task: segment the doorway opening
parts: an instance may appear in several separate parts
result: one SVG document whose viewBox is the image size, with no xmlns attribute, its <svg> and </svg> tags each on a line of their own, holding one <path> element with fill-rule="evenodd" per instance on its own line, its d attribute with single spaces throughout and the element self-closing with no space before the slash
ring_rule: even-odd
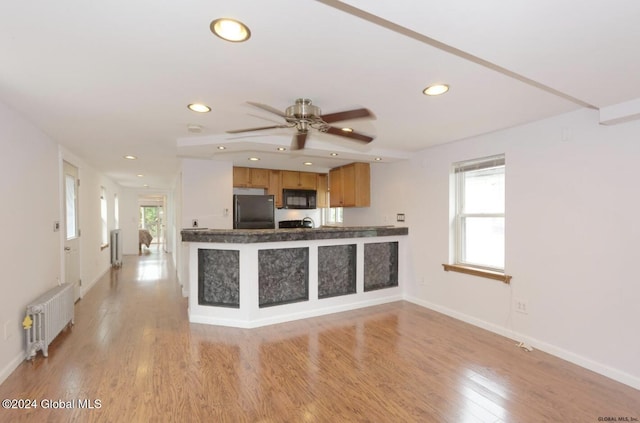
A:
<svg viewBox="0 0 640 423">
<path fill-rule="evenodd" d="M 146 195 L 139 197 L 139 253 L 141 254 L 145 251 L 154 248 L 158 251 L 166 251 L 166 227 L 165 222 L 166 196 L 162 195 Z"/>
</svg>

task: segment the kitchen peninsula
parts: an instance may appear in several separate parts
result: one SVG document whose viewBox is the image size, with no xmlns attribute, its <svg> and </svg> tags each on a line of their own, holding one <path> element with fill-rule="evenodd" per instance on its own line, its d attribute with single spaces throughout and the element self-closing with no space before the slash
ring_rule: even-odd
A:
<svg viewBox="0 0 640 423">
<path fill-rule="evenodd" d="M 371 227 L 325 227 L 314 229 L 256 229 L 236 230 L 214 229 L 186 229 L 181 232 L 183 242 L 189 243 L 189 321 L 199 323 L 248 328 L 354 309 L 401 299 L 401 277 L 405 276 L 408 227 L 375 226 Z"/>
</svg>

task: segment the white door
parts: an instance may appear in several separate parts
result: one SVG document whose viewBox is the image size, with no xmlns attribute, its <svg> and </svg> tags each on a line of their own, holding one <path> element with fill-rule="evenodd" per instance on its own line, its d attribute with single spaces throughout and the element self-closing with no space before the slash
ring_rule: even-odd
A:
<svg viewBox="0 0 640 423">
<path fill-rule="evenodd" d="M 65 255 L 65 282 L 74 284 L 74 294 L 76 302 L 80 297 L 81 292 L 80 287 L 81 283 L 80 278 L 80 248 L 79 212 L 78 193 L 79 189 L 78 174 L 78 169 L 74 166 L 65 161 L 63 164 L 64 181 L 65 227 L 65 241 L 64 245 Z"/>
</svg>

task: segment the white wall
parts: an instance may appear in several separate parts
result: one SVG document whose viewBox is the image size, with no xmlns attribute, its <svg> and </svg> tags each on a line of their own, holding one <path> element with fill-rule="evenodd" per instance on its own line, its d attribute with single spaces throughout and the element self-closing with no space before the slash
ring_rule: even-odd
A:
<svg viewBox="0 0 640 423">
<path fill-rule="evenodd" d="M 372 166 L 372 207 L 368 209 L 349 209 L 345 211 L 345 224 L 386 224 L 383 216 L 406 212 L 411 242 L 411 273 L 404 278 L 407 299 L 527 343 L 640 389 L 640 347 L 639 326 L 640 280 L 633 267 L 640 259 L 640 227 L 636 213 L 640 206 L 638 167 L 640 160 L 640 121 L 613 126 L 599 126 L 597 111 L 583 110 L 535 123 L 425 150 L 408 163 Z M 451 163 L 492 154 L 506 153 L 506 272 L 513 276 L 511 285 L 467 275 L 443 271 L 441 264 L 449 260 L 449 175 Z M 528 315 L 513 312 L 513 299 L 528 301 Z"/>
<path fill-rule="evenodd" d="M 232 215 L 233 205 L 233 166 L 231 162 L 189 159 L 183 159 L 181 165 L 181 188 L 178 192 L 182 199 L 179 214 L 181 219 L 177 228 L 178 238 L 181 228 L 191 228 L 192 220 L 197 218 L 199 227 L 204 228 L 229 229 L 233 227 Z M 184 259 L 188 257 L 188 244 L 182 242 L 178 256 L 178 278 L 183 288 L 183 294 L 188 296 L 188 260 Z"/>
<path fill-rule="evenodd" d="M 193 219 L 198 219 L 199 227 L 226 229 L 231 229 L 233 225 L 232 219 L 233 181 L 232 162 L 226 162 L 206 160 L 184 159 L 182 163 L 182 215 L 181 228 L 190 228 Z M 227 216 L 224 211 L 228 210 Z"/>
<path fill-rule="evenodd" d="M 59 155 L 57 145 L 12 110 L 0 102 L 0 167 L 2 174 L 0 181 L 2 240 L 0 244 L 0 266 L 2 273 L 0 280 L 0 375 L 0 384 L 23 359 L 25 342 L 22 326 L 26 305 L 43 292 L 55 286 L 61 276 L 61 265 L 60 232 L 53 232 L 53 222 L 61 220 L 59 202 Z"/>
<path fill-rule="evenodd" d="M 81 278 L 83 282 L 81 295 L 85 294 L 90 288 L 110 267 L 110 251 L 101 247 L 100 187 L 105 186 L 107 193 L 108 219 L 109 230 L 114 227 L 114 194 L 121 195 L 120 187 L 77 157 L 64 149 L 12 110 L 0 102 L 0 168 L 2 172 L 0 183 L 0 194 L 3 205 L 0 209 L 4 243 L 0 243 L 0 266 L 4 272 L 0 285 L 0 384 L 24 359 L 25 340 L 22 325 L 26 307 L 31 301 L 63 279 L 64 271 L 64 257 L 63 252 L 64 230 L 61 183 L 62 159 L 78 166 L 80 180 L 79 199 L 81 240 Z M 60 231 L 54 232 L 54 222 L 61 222 Z"/>
<path fill-rule="evenodd" d="M 123 247 L 123 255 L 137 255 L 139 251 L 138 245 L 139 214 L 138 197 L 139 190 L 128 188 L 123 188 L 120 200 L 120 225 Z"/>
</svg>

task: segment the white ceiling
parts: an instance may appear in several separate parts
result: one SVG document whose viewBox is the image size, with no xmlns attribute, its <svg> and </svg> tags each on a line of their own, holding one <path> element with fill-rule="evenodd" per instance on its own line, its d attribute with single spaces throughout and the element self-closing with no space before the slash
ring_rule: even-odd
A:
<svg viewBox="0 0 640 423">
<path fill-rule="evenodd" d="M 584 107 L 612 108 L 631 102 L 640 98 L 640 3 L 636 0 L 542 0 L 532 1 L 464 0 L 441 2 L 408 0 L 380 1 L 227 0 L 178 0 L 88 2 L 79 0 L 31 0 L 5 3 L 0 14 L 0 100 L 25 116 L 57 142 L 124 186 L 167 189 L 175 176 L 181 156 L 233 161 L 238 165 L 321 171 L 354 160 L 400 160 L 428 147 L 545 118 Z M 277 153 L 274 147 L 291 145 L 292 128 L 230 135 L 224 131 L 282 123 L 279 117 L 245 103 L 250 100 L 283 110 L 300 97 L 310 98 L 325 114 L 360 107 L 370 108 L 376 120 L 361 119 L 346 122 L 356 130 L 376 137 L 367 147 L 344 138 L 315 132 L 310 134 L 305 151 Z M 232 17 L 249 25 L 253 36 L 246 43 L 228 43 L 212 35 L 208 24 L 218 17 Z M 422 89 L 437 81 L 451 85 L 450 93 L 434 98 L 423 96 Z M 194 114 L 185 106 L 200 101 L 213 108 L 208 114 Z M 190 124 L 203 127 L 200 134 L 187 131 Z M 246 161 L 253 154 L 262 158 L 256 165 Z M 135 162 L 122 159 L 126 153 L 140 157 Z M 315 163 L 311 168 L 300 164 L 306 159 Z M 329 157 L 330 152 L 339 152 L 338 158 Z"/>
</svg>

